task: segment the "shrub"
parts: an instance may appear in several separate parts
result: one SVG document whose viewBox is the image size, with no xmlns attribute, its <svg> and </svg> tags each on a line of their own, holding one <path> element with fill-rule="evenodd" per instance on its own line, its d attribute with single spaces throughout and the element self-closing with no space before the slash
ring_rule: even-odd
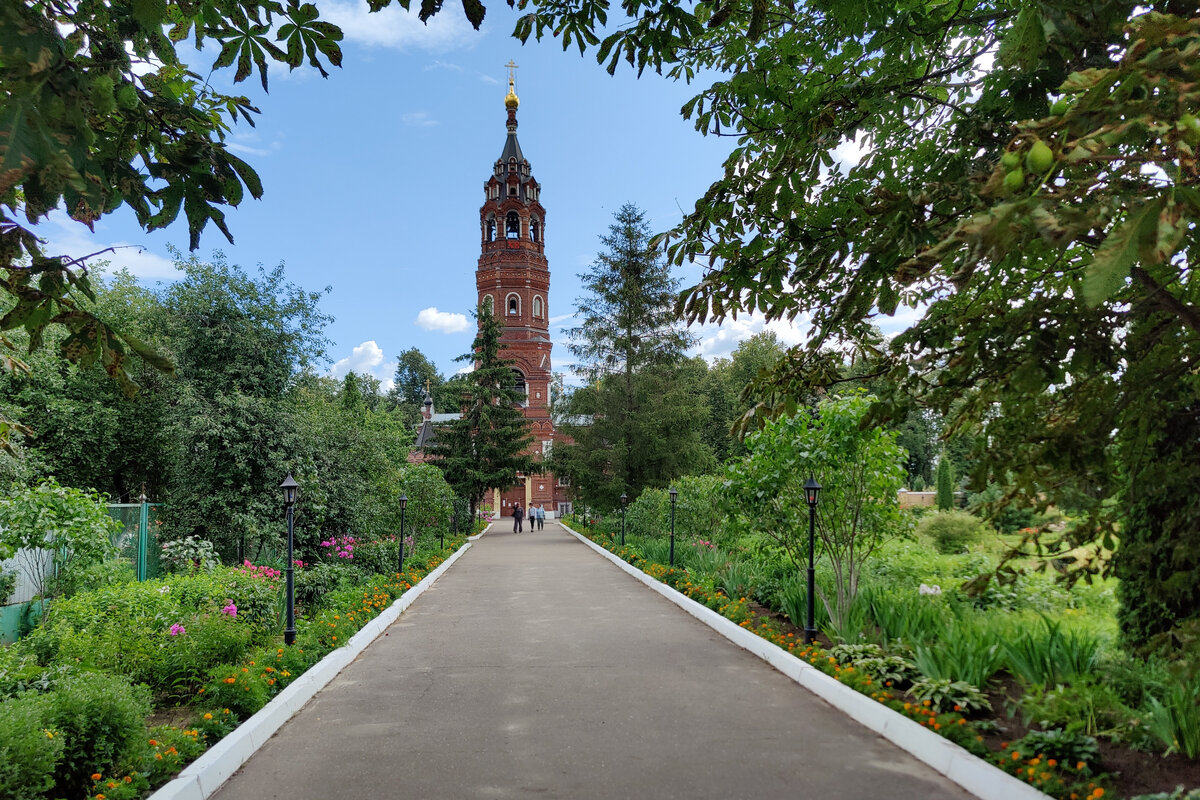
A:
<svg viewBox="0 0 1200 800">
<path fill-rule="evenodd" d="M 296 571 L 295 576 L 295 599 L 297 604 L 311 610 L 321 606 L 323 598 L 329 593 L 358 578 L 359 574 L 355 566 L 342 563 L 329 562 L 316 564 L 308 568 Z M 392 555 L 398 555 L 393 545 L 391 551 Z"/>
<path fill-rule="evenodd" d="M 5 605 L 15 590 L 18 577 L 16 572 L 8 568 L 0 567 L 0 606 Z"/>
<path fill-rule="evenodd" d="M 223 664 L 211 669 L 208 674 L 208 681 L 203 688 L 204 702 L 223 709 L 227 708 L 231 710 L 232 714 L 243 720 L 254 714 L 268 702 L 273 694 L 271 685 L 261 676 L 262 672 L 256 662 L 252 661 L 244 665 Z"/>
<path fill-rule="evenodd" d="M 54 785 L 55 768 L 62 757 L 64 738 L 58 731 L 48 728 L 46 722 L 50 700 L 48 696 L 29 695 L 0 702 L 0 798 L 7 800 L 40 800 Z"/>
<path fill-rule="evenodd" d="M 935 711 L 942 713 L 957 710 L 967 713 L 980 710 L 991 710 L 991 704 L 981 690 L 970 684 L 962 681 L 953 681 L 947 678 L 924 678 L 914 682 L 908 693 L 920 701 L 928 700 Z"/>
<path fill-rule="evenodd" d="M 984 524 L 977 518 L 968 512 L 956 510 L 943 511 L 924 515 L 917 525 L 917 534 L 930 540 L 939 553 L 948 554 L 962 552 L 981 539 L 986 531 Z"/>
<path fill-rule="evenodd" d="M 1052 759 L 1064 764 L 1073 764 L 1084 763 L 1089 769 L 1099 761 L 1099 749 L 1096 741 L 1093 737 L 1077 732 L 1059 729 L 1044 731 L 1032 731 L 1010 745 L 1011 749 L 1016 752 L 1036 755 L 1047 760 Z"/>
<path fill-rule="evenodd" d="M 1018 701 L 1026 723 L 1045 728 L 1066 727 L 1090 736 L 1105 735 L 1115 738 L 1121 737 L 1137 723 L 1137 716 L 1108 685 L 1090 682 L 1070 686 L 1032 687 Z"/>
<path fill-rule="evenodd" d="M 164 543 L 161 550 L 161 562 L 166 572 L 188 574 L 198 572 L 211 572 L 219 564 L 212 542 L 190 534 L 185 538 Z"/>
<path fill-rule="evenodd" d="M 7 496 L 0 498 L 0 555 L 7 550 L 18 551 L 22 569 L 34 584 L 36 593 L 46 595 L 69 593 L 78 572 L 115 554 L 110 537 L 120 530 L 120 525 L 108 515 L 101 494 L 61 486 L 52 478 L 34 487 L 14 486 Z M 44 550 L 52 551 L 51 560 L 41 557 Z"/>
<path fill-rule="evenodd" d="M 666 489 L 646 489 L 629 505 L 626 514 L 627 535 L 649 538 L 659 538 L 669 535 L 669 512 L 670 502 Z"/>
<path fill-rule="evenodd" d="M 44 725 L 63 739 L 63 752 L 60 764 L 56 771 L 55 795 L 70 798 L 85 798 L 92 783 L 89 775 L 95 772 L 106 772 L 140 746 L 146 732 L 145 721 L 151 710 L 150 693 L 143 687 L 134 687 L 125 677 L 96 673 L 83 673 L 66 679 L 47 695 L 48 703 Z"/>
<path fill-rule="evenodd" d="M 177 575 L 166 580 L 109 586 L 57 601 L 45 623 L 15 646 L 21 652 L 34 654 L 42 664 L 77 663 L 125 675 L 166 693 L 196 683 L 212 665 L 240 658 L 241 651 L 276 630 L 278 582 L 258 571 L 221 568 L 207 574 Z M 221 612 L 232 605 L 237 617 Z"/>
<path fill-rule="evenodd" d="M 862 658 L 853 662 L 855 668 L 868 675 L 879 684 L 886 685 L 890 682 L 894 686 L 899 687 L 906 685 L 919 677 L 920 673 L 912 662 L 900 656 L 889 655 L 887 656 Z"/>
</svg>

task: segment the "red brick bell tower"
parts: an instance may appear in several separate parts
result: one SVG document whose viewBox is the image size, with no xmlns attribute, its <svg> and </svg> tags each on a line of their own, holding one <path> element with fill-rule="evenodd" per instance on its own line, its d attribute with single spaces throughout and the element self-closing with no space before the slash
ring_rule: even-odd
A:
<svg viewBox="0 0 1200 800">
<path fill-rule="evenodd" d="M 544 249 L 546 211 L 540 203 L 540 186 L 532 175 L 529 161 L 524 157 L 517 138 L 517 99 L 512 72 L 516 65 L 510 62 L 509 90 L 504 102 L 507 110 L 507 136 L 502 153 L 494 163 L 492 174 L 484 185 L 485 201 L 480 210 L 481 248 L 476 277 L 479 304 L 490 303 L 496 316 L 504 323 L 500 357 L 514 361 L 518 388 L 525 393 L 524 412 L 535 440 L 532 447 L 535 455 L 547 455 L 556 437 L 549 411 L 552 343 L 549 334 L 549 297 L 550 275 Z M 566 488 L 549 472 L 524 478 L 518 486 L 496 491 L 488 500 L 496 509 L 498 499 L 504 516 L 510 516 L 513 502 L 518 501 L 526 508 L 542 504 L 549 517 L 560 512 L 560 504 L 569 503 Z"/>
</svg>

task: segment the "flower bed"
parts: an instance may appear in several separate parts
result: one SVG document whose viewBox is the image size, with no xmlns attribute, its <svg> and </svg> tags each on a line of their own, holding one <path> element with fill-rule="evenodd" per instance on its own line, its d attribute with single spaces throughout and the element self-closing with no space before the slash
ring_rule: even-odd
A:
<svg viewBox="0 0 1200 800">
<path fill-rule="evenodd" d="M 112 800 L 135 798 L 164 783 L 335 648 L 339 647 L 466 542 L 462 537 L 447 543 L 449 550 L 409 559 L 404 572 L 375 576 L 325 593 L 321 609 L 298 621 L 295 646 L 282 647 L 277 632 L 278 571 L 251 565 L 143 584 L 128 584 L 60 603 L 44 626 L 17 646 L 0 653 L 0 796 L 34 800 L 45 798 Z M 152 688 L 161 713 L 171 714 L 183 723 L 146 726 L 152 710 Z M 230 586 L 246 590 L 231 598 Z M 151 686 L 134 682 L 149 675 Z"/>
</svg>

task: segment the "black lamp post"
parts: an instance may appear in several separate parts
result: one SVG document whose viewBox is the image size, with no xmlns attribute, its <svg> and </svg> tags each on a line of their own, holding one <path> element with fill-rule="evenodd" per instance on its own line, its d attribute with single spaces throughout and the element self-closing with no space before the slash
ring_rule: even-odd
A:
<svg viewBox="0 0 1200 800">
<path fill-rule="evenodd" d="M 821 486 L 810 476 L 803 487 L 810 511 L 809 540 L 809 561 L 807 571 L 807 615 L 805 631 L 805 641 L 808 645 L 815 641 L 814 606 L 815 578 L 814 564 L 815 534 L 815 511 Z"/>
<path fill-rule="evenodd" d="M 405 513 L 408 500 L 406 494 L 402 494 L 400 498 L 401 518 L 399 549 L 398 572 L 402 574 L 403 568 L 405 541 Z"/>
<path fill-rule="evenodd" d="M 455 497 L 452 503 L 452 514 L 451 519 L 452 529 L 452 533 L 456 538 L 457 534 L 457 500 Z M 440 548 L 444 551 L 444 529 L 440 531 Z"/>
<path fill-rule="evenodd" d="M 669 564 L 673 569 L 675 558 L 675 510 L 678 491 L 676 488 L 672 487 L 669 492 L 671 503 L 671 520 L 670 539 Z"/>
<path fill-rule="evenodd" d="M 621 537 L 621 544 L 623 548 L 625 545 L 625 524 L 626 508 L 628 499 L 627 495 L 623 493 L 620 497 L 622 512 Z"/>
<path fill-rule="evenodd" d="M 294 644 L 296 637 L 294 610 L 294 538 L 293 534 L 294 506 L 298 492 L 298 485 L 289 472 L 280 487 L 284 492 L 284 499 L 286 510 L 287 540 L 286 587 L 286 625 L 284 633 L 285 646 Z"/>
</svg>

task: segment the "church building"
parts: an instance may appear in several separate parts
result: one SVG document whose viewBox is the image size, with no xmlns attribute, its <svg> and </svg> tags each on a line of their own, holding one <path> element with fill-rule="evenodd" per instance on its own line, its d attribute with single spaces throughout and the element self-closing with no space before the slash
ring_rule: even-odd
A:
<svg viewBox="0 0 1200 800">
<path fill-rule="evenodd" d="M 548 457 L 556 438 L 549 407 L 552 378 L 549 327 L 549 300 L 550 274 L 545 253 L 546 212 L 540 201 L 540 187 L 517 139 L 517 111 L 519 104 L 510 65 L 509 89 L 505 98 L 507 135 L 503 149 L 484 185 L 485 201 L 480 210 L 481 251 L 476 272 L 477 304 L 487 304 L 504 324 L 499 357 L 513 361 L 516 388 L 524 394 L 522 409 L 534 439 L 532 446 L 535 457 Z M 567 481 L 548 473 L 520 477 L 518 486 L 494 488 L 482 502 L 491 505 L 493 515 L 511 516 L 515 501 L 524 507 L 543 506 L 549 519 L 572 511 Z M 458 415 L 434 414 L 430 397 L 425 398 L 425 416 L 411 461 L 424 460 L 420 449 L 434 436 L 437 423 Z"/>
</svg>

